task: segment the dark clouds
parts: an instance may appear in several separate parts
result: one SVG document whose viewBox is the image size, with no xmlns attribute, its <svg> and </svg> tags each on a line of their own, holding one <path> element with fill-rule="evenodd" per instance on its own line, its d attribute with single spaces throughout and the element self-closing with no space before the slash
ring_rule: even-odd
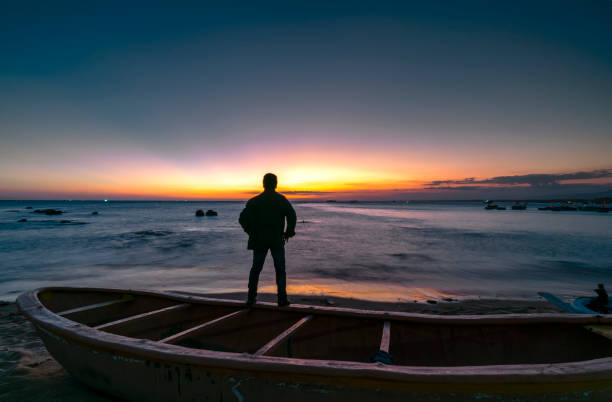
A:
<svg viewBox="0 0 612 402">
<path fill-rule="evenodd" d="M 570 173 L 552 174 L 533 174 L 506 176 L 499 176 L 487 179 L 477 180 L 474 178 L 466 178 L 462 180 L 437 180 L 426 184 L 426 188 L 435 189 L 457 189 L 465 190 L 483 188 L 481 185 L 495 185 L 510 186 L 527 185 L 535 187 L 556 186 L 561 185 L 562 181 L 585 180 L 608 178 L 612 178 L 612 169 L 602 169 L 600 170 L 586 171 Z M 453 185 L 459 185 L 457 188 Z"/>
</svg>

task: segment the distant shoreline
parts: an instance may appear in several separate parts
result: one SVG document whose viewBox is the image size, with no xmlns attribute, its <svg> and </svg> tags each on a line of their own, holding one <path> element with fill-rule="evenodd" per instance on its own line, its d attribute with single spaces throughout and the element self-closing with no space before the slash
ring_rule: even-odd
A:
<svg viewBox="0 0 612 402">
<path fill-rule="evenodd" d="M 38 203 L 51 202 L 78 202 L 99 203 L 103 204 L 108 203 L 244 203 L 248 199 L 240 200 L 110 200 L 106 201 L 97 199 L 93 200 L 42 199 L 37 200 L 0 199 L 0 202 L 25 203 L 34 202 Z M 456 203 L 483 203 L 483 199 L 432 200 L 339 200 L 327 199 L 323 200 L 319 199 L 315 200 L 303 199 L 290 199 L 295 203 L 322 203 L 353 204 L 357 203 L 362 204 L 378 204 L 382 203 L 395 204 L 416 204 L 435 203 L 439 204 Z M 494 199 L 495 202 L 508 202 L 541 203 L 576 202 L 601 202 L 602 199 L 608 203 L 612 203 L 612 197 L 578 198 L 566 197 L 568 198 L 540 199 Z"/>
</svg>

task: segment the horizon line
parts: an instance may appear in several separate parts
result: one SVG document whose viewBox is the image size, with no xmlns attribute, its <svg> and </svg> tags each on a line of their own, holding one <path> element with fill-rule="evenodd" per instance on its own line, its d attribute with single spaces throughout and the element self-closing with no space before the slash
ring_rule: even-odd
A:
<svg viewBox="0 0 612 402">
<path fill-rule="evenodd" d="M 384 203 L 418 203 L 437 202 L 441 203 L 454 202 L 484 202 L 488 201 L 503 202 L 523 202 L 527 203 L 532 202 L 552 202 L 575 201 L 575 202 L 586 201 L 612 200 L 612 196 L 605 196 L 603 197 L 563 197 L 541 198 L 532 198 L 528 199 L 520 198 L 506 198 L 484 199 L 480 198 L 476 199 L 384 199 L 377 200 L 357 199 L 319 199 L 297 198 L 292 199 L 291 202 L 316 203 Z M 220 200 L 208 199 L 197 200 L 193 199 L 186 200 L 182 199 L 58 199 L 0 199 L 0 202 L 97 202 L 101 203 L 122 202 L 184 202 L 188 203 L 207 202 L 245 202 L 249 199 L 224 199 Z"/>
</svg>

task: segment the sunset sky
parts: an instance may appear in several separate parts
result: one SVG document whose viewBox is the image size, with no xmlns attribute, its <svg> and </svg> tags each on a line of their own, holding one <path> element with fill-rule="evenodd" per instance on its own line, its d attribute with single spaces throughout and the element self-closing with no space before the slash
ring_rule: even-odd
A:
<svg viewBox="0 0 612 402">
<path fill-rule="evenodd" d="M 591 1 L 343 2 L 169 2 L 163 7 L 152 2 L 66 1 L 15 2 L 3 6 L 0 16 L 0 199 L 245 199 L 260 190 L 262 174 L 275 171 L 279 178 L 279 190 L 291 197 L 330 199 L 433 199 L 524 198 L 612 194 L 612 0 Z"/>
</svg>

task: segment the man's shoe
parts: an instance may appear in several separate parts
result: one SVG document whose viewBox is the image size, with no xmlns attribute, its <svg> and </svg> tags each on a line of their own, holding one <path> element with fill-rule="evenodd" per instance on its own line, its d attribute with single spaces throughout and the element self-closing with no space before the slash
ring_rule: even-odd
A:
<svg viewBox="0 0 612 402">
<path fill-rule="evenodd" d="M 278 301 L 278 307 L 286 307 L 290 305 L 292 303 L 288 302 L 290 301 L 286 299 L 282 301 Z"/>
</svg>

